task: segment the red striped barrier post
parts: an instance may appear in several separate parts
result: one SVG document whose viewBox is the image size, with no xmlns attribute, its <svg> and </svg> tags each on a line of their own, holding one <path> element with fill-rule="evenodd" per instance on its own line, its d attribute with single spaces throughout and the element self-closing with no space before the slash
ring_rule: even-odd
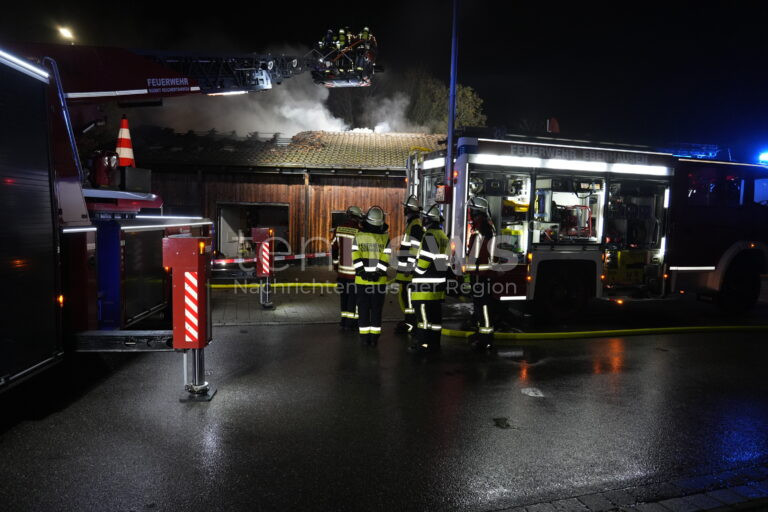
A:
<svg viewBox="0 0 768 512">
<path fill-rule="evenodd" d="M 252 238 L 255 248 L 256 256 L 255 260 L 256 264 L 256 275 L 260 280 L 263 285 L 259 288 L 260 302 L 263 308 L 270 309 L 274 307 L 272 300 L 271 280 L 273 272 L 274 244 L 274 231 L 270 228 L 252 228 Z"/>
<path fill-rule="evenodd" d="M 163 265 L 170 270 L 172 277 L 173 332 L 173 348 L 183 352 L 184 360 L 184 384 L 185 392 L 180 401 L 210 401 L 216 391 L 205 379 L 204 350 L 212 338 L 210 314 L 209 278 L 211 257 L 211 239 L 206 237 L 190 237 L 182 235 L 163 238 Z M 190 352 L 192 356 L 191 377 L 188 370 L 187 357 Z"/>
</svg>

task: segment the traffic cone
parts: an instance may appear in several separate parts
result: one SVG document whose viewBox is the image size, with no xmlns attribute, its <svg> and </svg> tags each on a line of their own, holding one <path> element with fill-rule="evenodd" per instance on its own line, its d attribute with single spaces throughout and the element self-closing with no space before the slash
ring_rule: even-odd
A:
<svg viewBox="0 0 768 512">
<path fill-rule="evenodd" d="M 120 126 L 117 142 L 116 152 L 119 158 L 119 162 L 118 165 L 124 167 L 135 167 L 135 164 L 131 140 L 127 118 L 123 115 Z"/>
</svg>

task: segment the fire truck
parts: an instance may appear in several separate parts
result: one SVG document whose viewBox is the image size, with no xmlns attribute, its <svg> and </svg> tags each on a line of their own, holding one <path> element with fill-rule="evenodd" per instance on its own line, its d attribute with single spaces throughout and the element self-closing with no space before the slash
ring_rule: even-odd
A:
<svg viewBox="0 0 768 512">
<path fill-rule="evenodd" d="M 492 294 L 500 301 L 533 311 L 534 317 L 557 323 L 573 317 L 593 298 L 617 301 L 664 299 L 687 293 L 714 302 L 728 312 L 738 313 L 752 307 L 759 297 L 761 278 L 768 266 L 768 169 L 764 166 L 680 157 L 646 148 L 560 139 L 510 136 L 503 139 L 460 137 L 451 176 L 445 173 L 445 152 L 413 154 L 408 161 L 408 193 L 416 194 L 424 205 L 441 203 L 446 219 L 446 232 L 453 241 L 453 271 L 459 275 L 468 258 L 467 245 L 471 229 L 467 207 L 469 199 L 476 196 L 487 198 L 496 233 Z"/>
<path fill-rule="evenodd" d="M 0 49 L 0 271 L 3 292 L 0 302 L 0 391 L 61 360 L 67 351 L 135 351 L 174 350 L 176 332 L 169 330 L 171 296 L 176 295 L 176 276 L 166 260 L 165 246 L 175 236 L 181 254 L 192 236 L 204 241 L 213 222 L 200 217 L 171 217 L 162 215 L 162 199 L 151 191 L 151 170 L 117 166 L 109 154 L 93 165 L 111 168 L 114 179 L 95 187 L 82 163 L 77 138 L 93 127 L 99 101 L 117 101 L 119 106 L 159 105 L 165 97 L 193 94 L 225 95 L 267 90 L 306 69 L 304 60 L 291 57 L 253 54 L 239 55 L 211 55 L 153 52 L 83 46 L 35 44 L 13 44 Z M 203 241 L 192 259 L 196 265 L 211 248 Z M 204 280 L 194 294 L 195 300 L 205 300 Z M 186 284 L 198 285 L 197 274 L 185 272 Z M 197 305 L 186 317 L 197 326 Z"/>
</svg>

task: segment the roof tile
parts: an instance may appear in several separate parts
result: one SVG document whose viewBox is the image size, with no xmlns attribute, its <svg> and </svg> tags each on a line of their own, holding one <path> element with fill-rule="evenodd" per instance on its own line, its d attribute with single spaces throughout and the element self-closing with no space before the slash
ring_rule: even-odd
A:
<svg viewBox="0 0 768 512">
<path fill-rule="evenodd" d="M 256 167 L 296 167 L 372 169 L 404 169 L 406 159 L 413 149 L 419 147 L 431 150 L 439 149 L 438 141 L 444 139 L 444 135 L 412 133 L 392 133 L 336 132 L 310 131 L 296 134 L 287 145 L 278 145 L 273 141 L 265 142 L 254 140 L 234 140 L 176 134 L 165 145 L 154 140 L 136 141 L 137 160 L 143 165 L 176 164 L 249 166 Z M 174 150 L 181 145 L 183 150 Z"/>
</svg>

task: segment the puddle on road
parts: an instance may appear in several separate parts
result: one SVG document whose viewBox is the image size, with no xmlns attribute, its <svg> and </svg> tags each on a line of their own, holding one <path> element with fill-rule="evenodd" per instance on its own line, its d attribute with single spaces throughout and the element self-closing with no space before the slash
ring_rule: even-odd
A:
<svg viewBox="0 0 768 512">
<path fill-rule="evenodd" d="M 528 365 L 535 365 L 543 361 L 546 355 L 546 351 L 540 347 L 505 347 L 497 349 L 497 353 L 500 358 L 520 363 L 524 363 Z"/>
<path fill-rule="evenodd" d="M 506 417 L 502 417 L 498 418 L 493 418 L 494 425 L 498 428 L 503 429 L 509 429 L 513 428 Z"/>
<path fill-rule="evenodd" d="M 537 398 L 543 398 L 545 395 L 540 389 L 533 387 L 530 388 L 523 388 L 520 390 L 522 394 L 532 397 Z"/>
</svg>

